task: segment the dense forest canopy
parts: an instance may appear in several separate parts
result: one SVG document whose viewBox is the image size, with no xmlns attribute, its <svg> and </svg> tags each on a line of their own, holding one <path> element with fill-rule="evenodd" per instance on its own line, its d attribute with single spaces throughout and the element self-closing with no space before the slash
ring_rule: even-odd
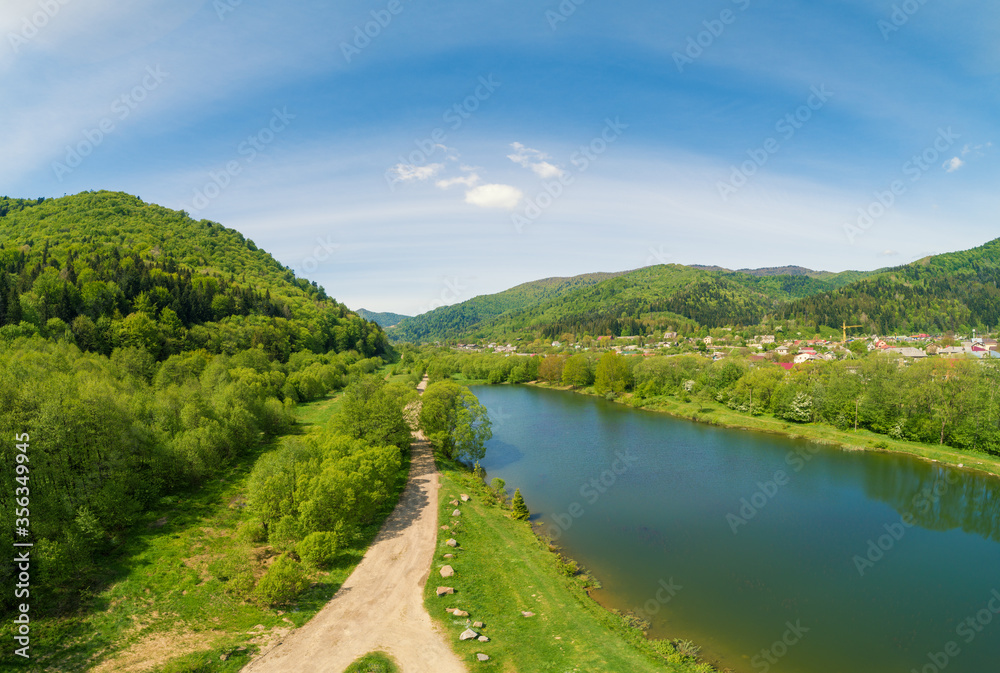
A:
<svg viewBox="0 0 1000 673">
<path fill-rule="evenodd" d="M 34 334 L 69 339 L 83 349 L 109 355 L 115 347 L 141 347 L 161 359 L 189 348 L 204 348 L 214 353 L 232 353 L 259 345 L 272 356 L 285 361 L 291 353 L 304 349 L 319 352 L 355 350 L 368 357 L 387 353 L 389 346 L 382 330 L 328 297 L 322 287 L 298 277 L 238 232 L 208 220 L 195 221 L 184 213 L 145 203 L 135 197 L 115 192 L 96 192 L 43 201 L 0 200 L 0 338 L 7 339 Z"/>
</svg>

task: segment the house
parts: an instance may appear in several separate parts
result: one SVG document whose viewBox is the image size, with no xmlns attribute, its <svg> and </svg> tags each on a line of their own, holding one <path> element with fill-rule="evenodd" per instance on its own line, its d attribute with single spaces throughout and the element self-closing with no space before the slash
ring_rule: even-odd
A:
<svg viewBox="0 0 1000 673">
<path fill-rule="evenodd" d="M 927 357 L 927 353 L 921 349 L 913 347 L 890 347 L 892 348 L 887 348 L 882 352 L 889 353 L 895 353 L 907 358 L 921 359 Z"/>
<path fill-rule="evenodd" d="M 703 343 L 710 346 L 713 342 L 713 338 L 711 336 L 707 336 L 703 339 Z"/>
<path fill-rule="evenodd" d="M 776 363 L 777 365 L 778 366 L 790 371 L 794 366 L 794 363 Z"/>
<path fill-rule="evenodd" d="M 786 355 L 788 354 L 790 349 L 789 350 L 788 346 L 783 345 L 776 348 L 775 351 L 778 355 Z"/>
<path fill-rule="evenodd" d="M 760 337 L 760 344 L 771 344 L 775 343 L 775 335 L 764 335 Z"/>
<path fill-rule="evenodd" d="M 805 353 L 800 353 L 794 356 L 793 361 L 796 364 L 800 364 L 808 361 L 814 358 L 815 356 L 811 354 Z"/>
<path fill-rule="evenodd" d="M 553 341 L 551 344 L 552 347 L 557 348 L 561 347 L 561 342 L 557 341 Z"/>
</svg>

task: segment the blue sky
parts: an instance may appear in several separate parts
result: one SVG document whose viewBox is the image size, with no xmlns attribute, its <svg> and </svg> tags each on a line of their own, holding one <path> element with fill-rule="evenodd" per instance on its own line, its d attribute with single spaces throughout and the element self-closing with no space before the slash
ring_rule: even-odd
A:
<svg viewBox="0 0 1000 673">
<path fill-rule="evenodd" d="M 1000 118 L 1000 6 L 984 0 L 812 1 L 715 0 L 711 2 L 562 0 L 459 3 L 407 0 L 278 3 L 270 0 L 6 0 L 0 12 L 0 192 L 12 196 L 59 196 L 91 189 L 120 190 L 233 227 L 353 308 L 415 313 L 544 277 L 635 268 L 655 263 L 716 264 L 733 268 L 798 264 L 821 270 L 868 269 L 905 263 L 925 255 L 973 247 L 997 236 Z"/>
</svg>

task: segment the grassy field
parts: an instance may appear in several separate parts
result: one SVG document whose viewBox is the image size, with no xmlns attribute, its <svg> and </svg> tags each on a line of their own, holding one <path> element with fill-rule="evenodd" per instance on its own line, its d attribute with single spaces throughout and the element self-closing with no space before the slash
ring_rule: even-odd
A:
<svg viewBox="0 0 1000 673">
<path fill-rule="evenodd" d="M 258 456 L 276 447 L 274 443 L 260 446 L 242 458 L 221 477 L 193 491 L 165 498 L 139 525 L 139 530 L 106 567 L 101 587 L 86 599 L 83 609 L 71 616 L 33 621 L 31 664 L 10 670 L 103 671 L 155 670 L 164 673 L 226 673 L 241 670 L 253 654 L 309 620 L 332 597 L 359 562 L 381 524 L 368 526 L 355 546 L 345 551 L 333 569 L 312 573 L 310 587 L 286 610 L 262 609 L 226 595 L 222 583 L 208 571 L 211 563 L 240 545 L 233 532 L 240 520 L 246 479 Z M 298 407 L 299 432 L 314 432 L 326 425 L 339 406 L 333 397 Z M 261 563 L 274 552 L 262 545 L 252 550 Z M 394 497 L 383 513 L 387 515 L 397 501 Z"/>
<path fill-rule="evenodd" d="M 438 516 L 441 524 L 450 528 L 439 533 L 438 549 L 425 592 L 425 603 L 430 613 L 450 637 L 456 652 L 475 670 L 518 671 L 522 673 L 571 672 L 633 673 L 673 671 L 680 673 L 700 673 L 714 669 L 676 652 L 672 645 L 664 641 L 647 641 L 640 630 L 628 627 L 626 619 L 604 609 L 586 594 L 586 577 L 569 577 L 563 571 L 563 560 L 534 534 L 529 524 L 510 518 L 509 511 L 485 500 L 485 487 L 461 467 L 443 464 Z M 484 627 L 474 630 L 490 638 L 490 642 L 460 641 L 459 636 L 468 623 L 483 621 Z M 470 502 L 460 504 L 461 517 L 453 517 L 453 501 L 463 493 L 473 496 Z M 455 569 L 455 576 L 443 580 L 438 572 L 447 563 Z M 444 609 L 454 607 L 471 613 L 468 618 L 454 617 Z M 437 586 L 454 587 L 455 595 L 437 597 Z M 460 545 L 455 550 L 444 543 L 453 536 Z M 488 654 L 490 661 L 480 663 L 476 653 Z M 456 558 L 444 559 L 444 553 L 453 553 Z M 525 617 L 521 611 L 533 612 L 535 616 Z"/>
<path fill-rule="evenodd" d="M 717 402 L 692 401 L 687 403 L 673 397 L 665 396 L 644 400 L 640 408 L 669 414 L 678 417 L 725 427 L 784 435 L 795 438 L 802 438 L 851 450 L 880 451 L 910 454 L 917 457 L 1000 476 L 1000 458 L 985 453 L 960 450 L 944 445 L 898 440 L 863 429 L 856 431 L 843 431 L 828 425 L 817 423 L 794 423 L 768 415 L 751 417 L 737 412 Z M 532 382 L 536 386 L 593 395 L 592 389 L 576 390 L 569 387 L 557 387 Z M 626 395 L 617 401 L 631 406 L 634 402 L 633 396 Z"/>
<path fill-rule="evenodd" d="M 392 658 L 385 654 L 380 652 L 376 652 L 368 654 L 356 661 L 347 668 L 344 673 L 398 673 L 398 667 Z"/>
</svg>

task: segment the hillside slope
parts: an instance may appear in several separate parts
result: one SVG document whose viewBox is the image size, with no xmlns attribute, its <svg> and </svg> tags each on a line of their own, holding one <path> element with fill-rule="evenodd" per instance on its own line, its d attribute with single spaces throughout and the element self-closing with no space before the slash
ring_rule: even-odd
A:
<svg viewBox="0 0 1000 673">
<path fill-rule="evenodd" d="M 239 232 L 206 220 L 196 221 L 184 213 L 149 204 L 127 194 L 101 191 L 42 201 L 0 199 L 0 334 L 8 339 L 30 333 L 73 340 L 82 348 L 108 354 L 115 346 L 141 346 L 160 358 L 190 348 L 205 348 L 212 352 L 229 352 L 258 345 L 280 360 L 299 349 L 319 352 L 355 350 L 366 356 L 385 353 L 389 345 L 381 328 L 360 318 L 329 297 L 322 288 L 295 275 Z"/>
</svg>

